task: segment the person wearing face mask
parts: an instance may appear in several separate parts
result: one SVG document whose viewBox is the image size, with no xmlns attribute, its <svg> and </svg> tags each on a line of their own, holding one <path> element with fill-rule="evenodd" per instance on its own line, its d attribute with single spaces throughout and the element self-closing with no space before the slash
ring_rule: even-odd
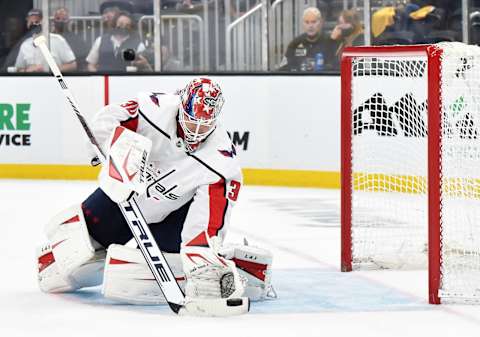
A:
<svg viewBox="0 0 480 337">
<path fill-rule="evenodd" d="M 27 14 L 25 19 L 26 25 L 26 31 L 22 38 L 16 42 L 16 44 L 12 47 L 3 64 L 2 69 L 4 71 L 6 71 L 14 66 L 21 46 L 25 40 L 31 37 L 34 33 L 38 33 L 41 31 L 42 11 L 38 9 L 31 9 Z"/>
<path fill-rule="evenodd" d="M 113 30 L 96 39 L 86 59 L 88 66 L 88 70 L 93 72 L 98 71 L 124 71 L 129 67 L 134 67 L 138 69 L 151 70 L 150 66 L 145 58 L 141 55 L 145 50 L 145 46 L 138 35 L 133 29 L 133 20 L 130 14 L 126 12 L 120 12 L 114 20 L 115 24 Z M 125 60 L 123 56 L 125 50 L 135 50 L 135 59 L 132 61 Z"/>
<path fill-rule="evenodd" d="M 119 13 L 122 11 L 129 13 L 133 13 L 134 9 L 137 5 L 138 0 L 135 1 L 136 5 L 134 6 L 132 2 L 124 0 L 114 0 L 110 1 L 104 1 L 100 6 L 100 11 L 102 18 L 103 32 L 111 32 L 115 27 L 115 20 Z M 151 3 L 153 1 L 147 0 Z"/>
<path fill-rule="evenodd" d="M 304 33 L 292 40 L 288 46 L 280 66 L 279 70 L 306 72 L 310 72 L 328 70 L 331 66 L 332 51 L 333 47 L 331 41 L 323 32 L 323 20 L 322 15 L 319 9 L 315 7 L 308 7 L 303 14 L 303 25 Z"/>
<path fill-rule="evenodd" d="M 114 28 L 114 21 L 115 17 L 119 14 L 120 10 L 118 7 L 114 6 L 109 6 L 111 7 L 106 7 L 101 9 L 102 17 L 102 23 L 104 31 L 109 32 Z"/>
<path fill-rule="evenodd" d="M 53 24 L 52 31 L 57 34 L 62 36 L 67 42 L 71 48 L 76 58 L 77 66 L 77 70 L 80 71 L 86 69 L 86 58 L 88 49 L 86 44 L 82 37 L 78 35 L 71 31 L 69 26 L 70 20 L 69 12 L 66 8 L 62 7 L 57 9 L 54 13 L 53 18 Z"/>
<path fill-rule="evenodd" d="M 31 36 L 24 40 L 20 47 L 15 63 L 16 72 L 49 72 L 49 67 L 40 51 L 33 43 L 33 38 L 37 35 L 41 33 L 41 21 L 43 16 L 41 10 L 31 10 L 27 18 L 27 26 L 31 32 Z M 59 66 L 60 70 L 64 72 L 75 71 L 77 67 L 75 56 L 66 40 L 62 36 L 52 33 L 48 35 L 50 46 L 50 50 L 54 59 Z"/>
<path fill-rule="evenodd" d="M 336 51 L 335 53 L 334 68 L 338 69 L 342 53 L 345 47 L 363 45 L 364 43 L 363 28 L 358 15 L 355 10 L 343 10 L 340 15 L 337 24 L 331 33 L 330 38 L 337 43 Z"/>
</svg>

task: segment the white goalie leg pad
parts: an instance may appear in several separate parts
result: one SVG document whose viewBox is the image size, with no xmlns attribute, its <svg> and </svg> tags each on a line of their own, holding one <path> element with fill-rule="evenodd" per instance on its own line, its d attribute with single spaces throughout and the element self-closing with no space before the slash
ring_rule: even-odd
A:
<svg viewBox="0 0 480 337">
<path fill-rule="evenodd" d="M 102 167 L 99 177 L 99 186 L 109 197 L 114 202 L 120 203 L 128 199 L 131 194 L 135 192 L 141 195 L 146 191 L 146 165 L 152 146 L 152 141 L 144 136 L 118 125 L 114 130 L 109 141 L 109 149 L 107 158 Z"/>
<path fill-rule="evenodd" d="M 234 262 L 238 270 L 240 276 L 245 278 L 247 282 L 243 296 L 247 296 L 250 300 L 255 301 L 263 300 L 267 298 L 275 298 L 276 294 L 271 283 L 272 275 L 272 271 L 271 267 L 273 260 L 273 256 L 271 252 L 262 248 L 253 246 L 249 246 L 245 239 L 245 245 L 235 245 L 223 248 L 219 251 L 221 255 Z"/>
<path fill-rule="evenodd" d="M 59 292 L 72 291 L 80 288 L 98 285 L 102 282 L 103 274 L 103 268 L 105 256 L 105 250 L 89 236 L 82 210 L 80 205 L 75 205 L 58 214 L 46 225 L 45 230 L 49 243 L 38 249 L 37 254 L 39 271 L 38 276 L 39 286 L 42 291 L 47 292 Z"/>
<path fill-rule="evenodd" d="M 75 286 L 71 284 L 68 278 L 64 278 L 59 271 L 58 266 L 55 262 L 55 259 L 53 255 L 52 250 L 49 244 L 45 244 L 44 246 L 38 247 L 36 252 L 38 261 L 38 281 L 40 289 L 45 292 L 66 292 L 70 291 L 75 290 Z"/>
<path fill-rule="evenodd" d="M 144 305 L 151 305 L 166 304 L 165 299 L 140 250 L 122 245 L 111 244 L 108 248 L 107 257 L 105 262 L 104 277 L 102 292 L 106 298 L 124 303 Z M 185 278 L 180 257 L 180 254 L 163 253 L 178 283 L 183 291 L 185 283 Z"/>
</svg>

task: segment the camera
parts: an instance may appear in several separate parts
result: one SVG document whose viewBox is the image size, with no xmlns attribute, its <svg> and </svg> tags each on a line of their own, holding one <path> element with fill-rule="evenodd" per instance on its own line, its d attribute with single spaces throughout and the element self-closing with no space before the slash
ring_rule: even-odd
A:
<svg viewBox="0 0 480 337">
<path fill-rule="evenodd" d="M 134 61 L 136 57 L 136 51 L 130 48 L 122 51 L 122 56 L 124 60 L 124 61 L 131 62 L 129 61 Z"/>
</svg>

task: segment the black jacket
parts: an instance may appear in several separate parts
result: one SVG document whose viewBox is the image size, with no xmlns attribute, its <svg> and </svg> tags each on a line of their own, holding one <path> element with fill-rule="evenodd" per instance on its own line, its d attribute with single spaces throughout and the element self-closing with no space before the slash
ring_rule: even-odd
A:
<svg viewBox="0 0 480 337">
<path fill-rule="evenodd" d="M 305 33 L 292 40 L 289 44 L 285 54 L 285 58 L 279 70 L 296 71 L 310 71 L 327 70 L 331 69 L 332 57 L 335 52 L 333 42 L 326 36 L 322 34 L 314 40 L 310 40 Z M 318 59 L 318 53 L 323 57 L 323 69 L 319 69 L 318 65 L 315 64 Z"/>
<path fill-rule="evenodd" d="M 132 35 L 120 45 L 119 49 L 117 53 L 115 53 L 113 43 L 111 40 L 111 34 L 106 34 L 101 37 L 101 41 L 99 51 L 98 71 L 125 71 L 130 62 L 125 61 L 123 58 L 123 51 L 127 49 L 133 49 L 135 52 L 141 42 L 140 38 L 136 35 Z"/>
</svg>

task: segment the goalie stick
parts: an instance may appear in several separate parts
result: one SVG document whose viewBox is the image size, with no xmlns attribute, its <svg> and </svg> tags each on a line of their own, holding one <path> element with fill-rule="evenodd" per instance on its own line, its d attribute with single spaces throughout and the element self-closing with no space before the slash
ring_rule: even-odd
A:
<svg viewBox="0 0 480 337">
<path fill-rule="evenodd" d="M 249 311 L 249 298 L 241 298 L 206 300 L 198 300 L 186 301 L 185 296 L 177 282 L 174 275 L 163 254 L 159 248 L 144 218 L 134 197 L 118 205 L 133 235 L 140 250 L 146 261 L 168 304 L 172 311 L 178 314 L 191 314 L 205 316 L 226 316 L 244 313 Z M 46 39 L 42 34 L 34 39 L 34 45 L 39 48 L 61 88 L 72 109 L 75 113 L 90 141 L 100 161 L 104 161 L 106 156 L 97 141 L 80 110 L 73 95 L 67 86 L 62 74 L 46 44 Z"/>
</svg>

